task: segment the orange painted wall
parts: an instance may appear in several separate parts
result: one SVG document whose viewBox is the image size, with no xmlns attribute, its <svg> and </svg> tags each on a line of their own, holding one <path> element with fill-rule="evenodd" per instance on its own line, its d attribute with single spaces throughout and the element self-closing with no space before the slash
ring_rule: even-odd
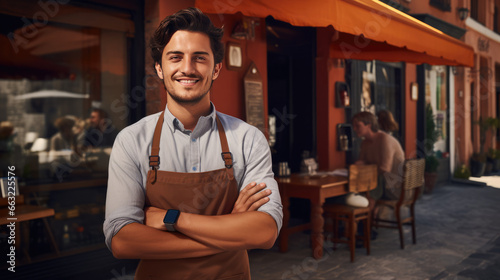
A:
<svg viewBox="0 0 500 280">
<path fill-rule="evenodd" d="M 255 29 L 255 40 L 239 40 L 231 38 L 230 35 L 235 23 L 241 19 L 241 15 L 225 15 L 209 15 L 214 25 L 219 27 L 224 26 L 224 34 L 223 41 L 225 46 L 229 40 L 240 44 L 242 48 L 243 60 L 243 67 L 237 71 L 228 70 L 224 60 L 221 74 L 213 84 L 211 92 L 211 99 L 217 110 L 235 117 L 245 120 L 245 104 L 243 78 L 252 60 L 255 63 L 259 71 L 263 81 L 263 93 L 265 117 L 267 121 L 267 49 L 266 42 L 265 23 L 264 19 L 260 19 Z M 185 1 L 159 1 L 160 20 L 176 12 L 181 9 L 194 6 L 194 0 L 187 0 Z M 164 93 L 161 98 L 163 108 L 166 103 L 166 97 Z"/>
<path fill-rule="evenodd" d="M 332 30 L 324 28 L 317 28 L 317 35 L 316 81 L 317 93 L 317 101 L 316 105 L 317 113 L 317 151 L 319 168 L 325 170 L 331 170 L 345 167 L 345 152 L 337 151 L 337 135 L 336 128 L 337 124 L 345 122 L 345 117 L 344 108 L 335 108 L 335 100 L 334 89 L 336 81 L 345 81 L 345 68 L 335 68 L 333 59 L 329 58 L 329 43 L 333 34 Z"/>
<path fill-rule="evenodd" d="M 405 71 L 405 88 L 402 94 L 404 94 L 405 102 L 404 119 L 405 117 L 405 155 L 407 159 L 411 158 L 415 158 L 417 155 L 417 126 L 416 128 L 417 120 L 417 101 L 411 99 L 411 83 L 416 82 L 417 78 L 416 69 L 417 68 L 415 64 L 407 63 Z"/>
<path fill-rule="evenodd" d="M 242 48 L 243 60 L 243 67 L 237 71 L 228 70 L 225 61 L 223 63 L 223 70 L 218 79 L 214 82 L 211 94 L 212 101 L 218 110 L 229 115 L 245 120 L 245 105 L 244 84 L 243 80 L 252 61 L 255 63 L 262 79 L 264 107 L 265 116 L 267 121 L 267 99 L 268 94 L 267 89 L 267 49 L 265 23 L 265 19 L 259 19 L 255 28 L 255 40 L 238 40 L 230 37 L 232 29 L 237 22 L 241 20 L 242 15 L 222 15 L 222 18 L 217 15 L 209 15 L 216 26 L 224 26 L 224 33 L 223 42 L 227 45 L 228 41 L 234 42 L 240 44 Z"/>
</svg>

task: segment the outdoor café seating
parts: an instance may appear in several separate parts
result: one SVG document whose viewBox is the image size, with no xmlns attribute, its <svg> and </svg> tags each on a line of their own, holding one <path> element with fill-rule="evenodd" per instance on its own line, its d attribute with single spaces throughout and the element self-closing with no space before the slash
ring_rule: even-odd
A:
<svg viewBox="0 0 500 280">
<path fill-rule="evenodd" d="M 416 244 L 415 205 L 416 200 L 419 198 L 420 191 L 424 184 L 424 179 L 425 159 L 411 159 L 405 161 L 404 165 L 402 182 L 401 187 L 401 191 L 399 199 L 391 200 L 378 200 L 375 207 L 387 207 L 394 212 L 395 220 L 391 220 L 383 217 L 374 217 L 373 223 L 373 227 L 395 228 L 399 230 L 400 243 L 401 249 L 404 249 L 403 225 L 408 224 L 412 226 L 412 238 L 413 244 Z M 402 207 L 409 207 L 409 217 L 402 218 L 401 213 Z"/>
<path fill-rule="evenodd" d="M 354 262 L 355 254 L 355 249 L 357 226 L 361 220 L 363 224 L 364 233 L 362 237 L 368 256 L 370 253 L 371 221 L 371 211 L 369 206 L 365 207 L 357 207 L 344 204 L 331 204 L 327 203 L 324 207 L 324 213 L 325 219 L 329 219 L 333 222 L 330 230 L 333 234 L 331 240 L 334 244 L 334 249 L 337 243 L 348 243 L 350 250 L 351 262 Z M 351 194 L 363 194 L 369 198 L 369 191 L 377 187 L 377 165 L 349 165 L 348 189 Z M 346 239 L 339 235 L 339 222 L 343 222 L 344 226 Z"/>
</svg>

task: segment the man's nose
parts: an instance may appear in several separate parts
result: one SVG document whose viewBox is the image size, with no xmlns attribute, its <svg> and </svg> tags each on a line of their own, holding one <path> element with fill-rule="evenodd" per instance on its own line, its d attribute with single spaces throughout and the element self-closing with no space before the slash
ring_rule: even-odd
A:
<svg viewBox="0 0 500 280">
<path fill-rule="evenodd" d="M 194 61 L 189 57 L 186 57 L 186 58 L 182 60 L 181 65 L 180 71 L 186 75 L 189 75 L 195 73 Z"/>
</svg>

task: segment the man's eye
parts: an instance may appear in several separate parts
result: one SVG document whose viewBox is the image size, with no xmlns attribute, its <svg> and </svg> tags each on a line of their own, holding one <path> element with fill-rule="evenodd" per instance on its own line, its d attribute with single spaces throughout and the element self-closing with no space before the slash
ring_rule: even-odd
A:
<svg viewBox="0 0 500 280">
<path fill-rule="evenodd" d="M 197 58 L 196 56 L 196 60 L 202 61 L 206 60 L 206 58 L 202 56 L 198 56 Z"/>
<path fill-rule="evenodd" d="M 182 57 L 178 56 L 172 56 L 171 55 L 170 60 L 178 60 Z"/>
</svg>

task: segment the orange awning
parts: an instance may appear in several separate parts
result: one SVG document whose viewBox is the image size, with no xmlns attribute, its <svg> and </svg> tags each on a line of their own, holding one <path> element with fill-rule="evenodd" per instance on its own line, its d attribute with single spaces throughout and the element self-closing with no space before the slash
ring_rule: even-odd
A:
<svg viewBox="0 0 500 280">
<path fill-rule="evenodd" d="M 284 21 L 296 26 L 326 27 L 331 26 L 338 32 L 330 46 L 330 56 L 336 58 L 390 61 L 405 61 L 419 64 L 424 63 L 442 65 L 458 65 L 470 67 L 474 67 L 474 52 L 471 47 L 412 17 L 377 0 L 314 0 L 308 1 L 298 0 L 196 0 L 196 6 L 206 13 L 221 14 L 232 14 L 240 12 L 244 15 L 263 18 L 270 16 L 278 20 Z"/>
</svg>

